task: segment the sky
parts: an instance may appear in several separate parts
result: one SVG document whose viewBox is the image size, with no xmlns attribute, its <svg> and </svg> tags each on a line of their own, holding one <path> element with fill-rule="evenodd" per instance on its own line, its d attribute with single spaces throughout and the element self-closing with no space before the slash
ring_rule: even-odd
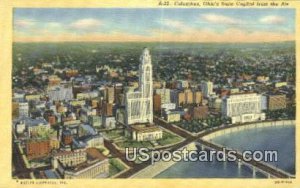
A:
<svg viewBox="0 0 300 188">
<path fill-rule="evenodd" d="M 101 42 L 197 42 L 269 42 L 290 41 L 295 39 L 295 9 L 289 9 L 202 9 L 192 9 L 188 8 L 180 9 L 171 8 L 165 9 L 150 9 L 92 8 L 78 8 L 74 9 L 56 8 L 15 8 L 14 13 L 13 25 L 14 31 L 14 36 L 13 38 L 15 42 L 57 42 L 72 41 Z"/>
</svg>

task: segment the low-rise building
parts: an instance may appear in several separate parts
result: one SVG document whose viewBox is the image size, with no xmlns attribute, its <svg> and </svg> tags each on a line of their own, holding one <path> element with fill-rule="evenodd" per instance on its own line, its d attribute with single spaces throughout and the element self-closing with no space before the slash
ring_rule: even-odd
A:
<svg viewBox="0 0 300 188">
<path fill-rule="evenodd" d="M 74 100 L 70 101 L 70 104 L 73 106 L 83 106 L 87 103 L 86 102 L 85 100 Z"/>
<path fill-rule="evenodd" d="M 87 148 L 91 148 L 96 147 L 103 146 L 104 142 L 104 139 L 102 135 L 100 134 L 96 135 L 94 135 L 86 137 L 83 141 L 85 144 Z"/>
<path fill-rule="evenodd" d="M 82 124 L 79 126 L 78 135 L 80 137 L 88 136 L 97 135 L 97 132 L 95 128 L 88 124 Z"/>
<path fill-rule="evenodd" d="M 88 120 L 89 124 L 90 124 L 94 127 L 98 127 L 102 126 L 102 120 L 101 116 L 96 115 L 92 115 L 88 117 Z"/>
<path fill-rule="evenodd" d="M 116 118 L 112 116 L 103 116 L 102 119 L 103 120 L 102 124 L 104 128 L 108 129 L 112 129 L 116 127 Z"/>
<path fill-rule="evenodd" d="M 60 86 L 49 87 L 47 92 L 49 97 L 49 100 L 52 101 L 57 101 L 72 100 L 73 98 L 73 90 L 72 86 L 62 85 L 58 85 Z"/>
<path fill-rule="evenodd" d="M 174 103 L 164 103 L 166 104 L 162 104 L 161 107 L 162 109 L 166 111 L 175 110 L 176 108 L 176 104 Z"/>
<path fill-rule="evenodd" d="M 52 165 L 53 168 L 57 168 L 59 164 L 59 161 L 63 166 L 68 167 L 72 167 L 82 163 L 86 161 L 87 159 L 87 154 L 85 150 L 77 150 L 73 151 L 60 151 L 56 152 L 56 151 L 52 153 L 52 157 L 51 161 Z"/>
<path fill-rule="evenodd" d="M 130 125 L 130 130 L 132 139 L 138 141 L 149 141 L 161 139 L 163 135 L 163 130 L 156 126 L 137 125 L 132 125 L 131 127 Z"/>
<path fill-rule="evenodd" d="M 28 102 L 19 102 L 19 117 L 28 117 L 29 115 L 29 107 Z"/>
<path fill-rule="evenodd" d="M 215 109 L 217 111 L 221 111 L 222 103 L 222 99 L 221 99 L 217 97 L 211 97 L 210 99 L 209 97 L 208 103 L 209 107 Z"/>
<path fill-rule="evenodd" d="M 262 83 L 269 81 L 269 77 L 265 76 L 257 76 L 256 81 Z"/>
<path fill-rule="evenodd" d="M 20 122 L 15 123 L 14 127 L 17 134 L 18 132 L 18 134 L 25 133 L 23 132 L 27 129 L 26 128 L 25 122 L 20 121 Z"/>
<path fill-rule="evenodd" d="M 180 89 L 184 89 L 189 88 L 189 82 L 186 80 L 177 80 L 176 85 L 177 88 Z"/>
<path fill-rule="evenodd" d="M 287 86 L 287 82 L 275 82 L 274 85 L 276 88 L 283 87 L 283 86 Z"/>
<path fill-rule="evenodd" d="M 25 97 L 26 101 L 40 101 L 41 95 L 37 94 L 27 94 Z"/>
<path fill-rule="evenodd" d="M 168 122 L 179 122 L 181 120 L 181 116 L 180 112 L 174 111 L 170 111 L 166 113 L 165 116 L 165 120 Z"/>
<path fill-rule="evenodd" d="M 90 91 L 92 92 L 87 92 L 77 93 L 76 98 L 78 100 L 83 100 L 88 99 L 95 98 L 99 96 L 99 93 L 96 91 Z"/>
<path fill-rule="evenodd" d="M 50 146 L 51 150 L 54 149 L 59 149 L 60 145 L 60 143 L 58 139 L 54 137 L 50 138 Z"/>
<path fill-rule="evenodd" d="M 273 111 L 271 110 L 285 109 L 287 107 L 286 100 L 286 95 L 282 94 L 278 94 L 276 95 L 268 95 L 267 100 L 268 111 L 269 110 Z"/>
<path fill-rule="evenodd" d="M 28 134 L 28 137 L 30 137 L 41 131 L 45 131 L 50 130 L 50 124 L 43 118 L 38 118 L 34 119 L 29 117 L 23 117 L 21 118 L 20 118 L 16 121 L 15 128 L 17 128 L 17 132 L 24 132 L 24 126 L 25 124 L 25 128 Z"/>
<path fill-rule="evenodd" d="M 88 107 L 83 107 L 80 111 L 80 117 L 81 121 L 85 122 L 87 123 L 88 121 L 88 117 L 91 116 L 96 116 L 97 114 L 97 113 L 96 109 L 92 109 L 91 107 L 87 108 Z"/>
<path fill-rule="evenodd" d="M 56 124 L 56 117 L 54 115 L 50 115 L 49 117 L 48 115 L 48 121 L 51 126 Z"/>
<path fill-rule="evenodd" d="M 73 138 L 73 136 L 70 130 L 63 130 L 62 135 L 62 144 L 66 146 L 72 144 Z"/>
<path fill-rule="evenodd" d="M 192 118 L 195 119 L 202 119 L 207 117 L 208 115 L 208 106 L 196 106 L 198 107 L 194 107 L 190 110 L 192 111 L 191 115 L 192 113 Z"/>
<path fill-rule="evenodd" d="M 58 85 L 61 83 L 61 79 L 56 75 L 50 75 L 48 78 L 49 82 L 48 83 L 49 86 L 53 86 Z"/>
<path fill-rule="evenodd" d="M 87 159 L 86 161 L 75 166 L 68 167 L 59 162 L 58 163 L 57 170 L 63 179 L 78 179 L 99 178 L 105 178 L 109 176 L 109 160 L 96 149 L 94 148 L 90 148 L 86 150 L 87 155 Z"/>
<path fill-rule="evenodd" d="M 30 139 L 26 141 L 25 146 L 26 155 L 29 160 L 34 159 L 45 157 L 49 155 L 51 150 L 50 141 L 49 139 Z"/>
</svg>

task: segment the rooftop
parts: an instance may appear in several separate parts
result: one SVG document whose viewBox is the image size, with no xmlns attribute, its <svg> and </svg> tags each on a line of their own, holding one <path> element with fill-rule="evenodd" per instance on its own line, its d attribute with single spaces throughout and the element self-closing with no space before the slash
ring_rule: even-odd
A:
<svg viewBox="0 0 300 188">
<path fill-rule="evenodd" d="M 157 126 L 151 125 L 153 126 L 138 125 L 132 125 L 131 128 L 136 131 L 139 132 L 145 132 L 143 133 L 148 132 L 161 131 L 161 129 Z"/>
</svg>

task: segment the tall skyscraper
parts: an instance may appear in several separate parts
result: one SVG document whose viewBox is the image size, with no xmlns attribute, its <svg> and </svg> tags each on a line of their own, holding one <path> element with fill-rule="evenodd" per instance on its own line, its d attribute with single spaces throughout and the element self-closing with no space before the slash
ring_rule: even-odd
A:
<svg viewBox="0 0 300 188">
<path fill-rule="evenodd" d="M 126 124 L 128 125 L 138 123 L 148 123 L 152 124 L 153 122 L 153 94 L 152 71 L 152 66 L 150 53 L 148 49 L 146 48 L 145 47 L 140 58 L 139 73 L 139 86 L 137 91 L 130 91 L 126 93 Z"/>
</svg>

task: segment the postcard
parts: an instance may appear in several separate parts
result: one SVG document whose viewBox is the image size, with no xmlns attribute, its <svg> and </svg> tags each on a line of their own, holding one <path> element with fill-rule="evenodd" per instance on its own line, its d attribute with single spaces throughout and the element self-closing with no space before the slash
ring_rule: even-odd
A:
<svg viewBox="0 0 300 188">
<path fill-rule="evenodd" d="M 1 97 L 1 178 L 0 187 L 102 187 L 239 187 L 296 187 L 300 185 L 297 169 L 299 156 L 298 132 L 296 84 L 300 82 L 297 72 L 299 56 L 299 14 L 300 2 L 295 0 L 276 0 L 272 1 L 244 0 L 192 0 L 110 1 L 44 1 L 38 0 L 22 1 L 14 0 L 1 3 L 2 18 L 0 79 Z"/>
</svg>

